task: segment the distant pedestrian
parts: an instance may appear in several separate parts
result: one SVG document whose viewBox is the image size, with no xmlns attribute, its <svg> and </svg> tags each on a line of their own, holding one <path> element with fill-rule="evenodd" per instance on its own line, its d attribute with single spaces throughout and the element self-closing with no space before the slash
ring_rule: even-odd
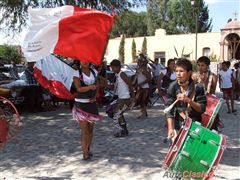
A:
<svg viewBox="0 0 240 180">
<path fill-rule="evenodd" d="M 153 77 L 155 85 L 156 83 L 157 85 L 158 78 L 159 80 L 161 70 L 166 68 L 160 63 L 159 62 L 159 58 L 155 58 L 154 61 L 150 60 L 152 63 L 149 63 L 149 64 L 152 68 Z"/>
<path fill-rule="evenodd" d="M 26 81 L 28 85 L 28 86 L 24 91 L 26 98 L 27 96 L 27 102 L 29 107 L 29 112 L 37 112 L 42 111 L 42 109 L 41 105 L 43 101 L 42 94 L 42 89 L 38 82 L 34 76 L 34 66 L 35 62 L 28 62 L 28 66 L 24 72 L 26 77 Z"/>
<path fill-rule="evenodd" d="M 167 68 L 161 70 L 160 75 L 160 77 L 157 83 L 158 91 L 159 95 L 162 96 L 166 94 L 167 92 L 168 86 L 169 88 L 170 83 L 176 80 L 175 64 L 175 60 L 173 59 L 169 59 L 167 63 Z"/>
<path fill-rule="evenodd" d="M 221 89 L 226 100 L 227 107 L 228 109 L 228 113 L 236 112 L 236 110 L 234 108 L 233 88 L 234 79 L 233 74 L 233 73 L 232 69 L 229 69 L 229 63 L 225 61 L 222 63 L 221 70 L 219 72 L 219 83 L 220 89 Z M 230 99 L 230 103 L 229 105 L 229 101 Z"/>
<path fill-rule="evenodd" d="M 238 99 L 240 95 L 240 67 L 239 63 L 235 63 L 234 66 L 235 70 L 234 75 L 234 93 L 236 97 L 236 99 Z"/>
<path fill-rule="evenodd" d="M 149 101 L 150 86 L 151 78 L 151 73 L 147 66 L 147 61 L 145 57 L 140 57 L 138 61 L 138 64 L 139 66 L 136 72 L 137 79 L 136 90 L 136 104 L 139 104 L 140 106 L 141 114 L 136 118 L 140 119 L 144 118 L 148 116 L 147 111 L 147 104 Z"/>
</svg>

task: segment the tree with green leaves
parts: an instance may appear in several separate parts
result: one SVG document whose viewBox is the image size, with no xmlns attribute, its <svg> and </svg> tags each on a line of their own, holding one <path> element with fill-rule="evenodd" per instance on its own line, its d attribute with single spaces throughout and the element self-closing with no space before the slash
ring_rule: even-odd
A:
<svg viewBox="0 0 240 180">
<path fill-rule="evenodd" d="M 127 11 L 120 14 L 115 18 L 115 22 L 111 33 L 111 38 L 119 37 L 121 34 L 125 34 L 126 37 L 131 37 L 146 36 L 147 34 L 147 13 L 145 12 L 141 12 L 139 13 L 131 11 Z"/>
<path fill-rule="evenodd" d="M 15 46 L 5 45 L 0 45 L 0 58 L 2 62 L 0 63 L 3 63 L 10 64 L 12 60 L 13 61 L 16 63 L 20 63 L 22 58 L 22 56 L 18 50 Z"/>
<path fill-rule="evenodd" d="M 134 39 L 133 38 L 132 45 L 132 62 L 135 62 L 136 60 L 137 55 L 136 54 L 136 44 Z"/>
<path fill-rule="evenodd" d="M 161 28 L 166 29 L 167 23 L 167 4 L 169 0 L 150 0 L 152 1 L 148 1 L 147 6 L 147 18 L 148 30 L 148 34 L 153 35 L 154 35 L 156 29 Z"/>
<path fill-rule="evenodd" d="M 167 34 L 193 33 L 195 32 L 196 14 L 198 18 L 198 27 L 197 32 L 207 32 L 211 31 L 212 27 L 212 19 L 209 18 L 209 12 L 208 7 L 203 0 L 195 0 L 195 4 L 193 7 L 190 0 L 183 0 L 179 1 L 173 0 L 153 0 L 148 2 L 147 8 L 148 18 L 148 30 L 149 34 L 153 35 L 156 29 L 161 28 L 166 29 Z"/>
<path fill-rule="evenodd" d="M 147 55 L 147 41 L 146 37 L 144 37 L 142 45 L 142 49 L 141 52 L 143 55 Z"/>
<path fill-rule="evenodd" d="M 128 9 L 141 6 L 145 4 L 145 0 L 126 0 L 122 1 L 98 0 L 30 0 L 1 0 L 0 3 L 0 10 L 1 14 L 0 19 L 0 31 L 8 30 L 11 32 L 21 32 L 22 28 L 27 25 L 26 24 L 28 17 L 28 13 L 27 11 L 29 7 L 47 7 L 45 8 L 57 7 L 65 5 L 70 5 L 89 8 L 92 8 L 112 13 L 112 11 L 119 13 L 128 10 Z"/>
<path fill-rule="evenodd" d="M 125 60 L 125 35 L 122 35 L 119 47 L 119 59 L 122 64 L 124 64 Z"/>
</svg>

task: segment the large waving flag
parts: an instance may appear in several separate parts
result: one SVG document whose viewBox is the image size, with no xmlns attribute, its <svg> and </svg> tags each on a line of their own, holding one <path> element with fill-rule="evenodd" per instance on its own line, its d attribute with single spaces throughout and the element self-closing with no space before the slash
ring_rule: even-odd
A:
<svg viewBox="0 0 240 180">
<path fill-rule="evenodd" d="M 74 69 L 64 62 L 52 55 L 51 55 L 47 57 L 43 59 L 42 59 L 35 64 L 34 70 L 34 74 L 39 83 L 45 88 L 49 89 L 51 93 L 62 99 L 67 99 L 71 100 L 76 96 L 70 92 L 71 87 L 73 80 L 73 78 L 74 74 L 79 73 Z"/>
<path fill-rule="evenodd" d="M 106 46 L 108 41 L 108 34 L 113 24 L 115 17 L 97 10 L 88 9 L 70 6 L 64 6 L 56 8 L 29 9 L 31 20 L 31 26 L 28 32 L 22 45 L 22 49 L 24 54 L 26 58 L 29 62 L 37 61 L 53 53 L 64 56 L 79 60 L 84 62 L 92 62 L 95 64 L 99 64 L 101 60 Z"/>
</svg>

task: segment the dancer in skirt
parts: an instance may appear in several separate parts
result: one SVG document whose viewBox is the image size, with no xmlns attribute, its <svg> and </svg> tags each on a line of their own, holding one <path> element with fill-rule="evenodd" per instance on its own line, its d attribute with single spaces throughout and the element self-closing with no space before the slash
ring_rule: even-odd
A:
<svg viewBox="0 0 240 180">
<path fill-rule="evenodd" d="M 73 79 L 77 92 L 77 96 L 75 99 L 75 103 L 73 109 L 73 118 L 77 121 L 79 122 L 81 131 L 81 144 L 83 152 L 83 160 L 87 160 L 91 158 L 92 154 L 90 150 L 93 136 L 93 130 L 94 122 L 102 119 L 103 118 L 99 115 L 96 103 L 96 97 L 95 99 L 97 86 L 96 84 L 97 82 L 97 71 L 92 69 L 89 67 L 89 63 L 85 62 L 81 62 L 81 66 L 80 70 L 76 72 Z"/>
<path fill-rule="evenodd" d="M 206 106 L 206 101 L 205 92 L 203 86 L 199 83 L 195 85 L 191 77 L 192 73 L 192 65 L 190 61 L 186 59 L 179 59 L 176 64 L 176 70 L 177 80 L 170 84 L 167 93 L 167 105 L 170 105 L 176 102 L 175 106 L 171 110 L 166 113 L 167 122 L 168 126 L 168 138 L 174 139 L 176 136 L 178 131 L 180 130 L 181 124 L 187 118 L 185 117 L 190 117 L 193 121 L 197 121 L 201 122 L 201 114 L 205 112 Z"/>
<path fill-rule="evenodd" d="M 116 75 L 116 77 L 115 90 L 118 97 L 117 102 L 117 104 L 114 110 L 113 111 L 113 116 L 114 126 L 117 132 L 113 135 L 116 137 L 121 137 L 128 136 L 129 131 L 128 133 L 127 125 L 126 121 L 123 115 L 124 112 L 129 109 L 130 103 L 131 105 L 130 97 L 134 98 L 134 94 L 133 92 L 132 85 L 129 79 L 125 73 L 121 71 L 121 64 L 119 60 L 115 59 L 110 63 L 110 65 L 112 70 Z"/>
</svg>

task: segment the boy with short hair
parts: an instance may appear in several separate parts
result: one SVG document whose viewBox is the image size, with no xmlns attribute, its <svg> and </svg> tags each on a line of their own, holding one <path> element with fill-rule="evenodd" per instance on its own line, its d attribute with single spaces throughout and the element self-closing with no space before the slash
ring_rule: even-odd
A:
<svg viewBox="0 0 240 180">
<path fill-rule="evenodd" d="M 131 102 L 130 100 L 131 96 L 134 97 L 134 93 L 132 87 L 132 85 L 129 79 L 125 73 L 121 71 L 121 64 L 119 60 L 115 59 L 110 63 L 110 65 L 112 70 L 116 75 L 116 80 L 115 87 L 116 93 L 118 96 L 117 105 L 115 109 L 114 110 L 113 121 L 114 119 L 114 125 L 117 130 L 117 132 L 113 135 L 116 137 L 121 137 L 128 136 L 128 133 L 127 124 L 123 115 L 124 112 L 128 109 Z"/>
<path fill-rule="evenodd" d="M 191 77 L 192 73 L 192 65 L 190 61 L 186 59 L 179 59 L 176 64 L 176 72 L 177 80 L 171 83 L 168 89 L 167 96 L 167 105 L 170 105 L 177 100 L 178 101 L 175 105 L 171 110 L 171 111 L 166 114 L 168 127 L 168 138 L 172 138 L 176 137 L 177 131 L 180 130 L 181 125 L 181 121 L 184 121 L 186 117 L 190 117 L 193 121 L 197 121 L 201 122 L 201 114 L 205 112 L 206 106 L 206 101 L 205 92 L 203 87 L 199 82 L 195 85 Z"/>
</svg>

